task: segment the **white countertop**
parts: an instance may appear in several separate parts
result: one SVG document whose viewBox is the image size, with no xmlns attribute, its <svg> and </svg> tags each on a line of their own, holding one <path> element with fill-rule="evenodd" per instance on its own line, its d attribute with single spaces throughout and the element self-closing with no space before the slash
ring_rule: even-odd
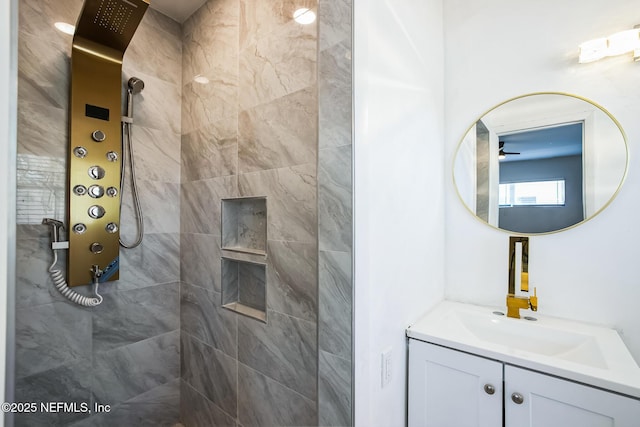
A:
<svg viewBox="0 0 640 427">
<path fill-rule="evenodd" d="M 505 312 L 504 308 L 485 307 L 449 301 L 443 301 L 405 331 L 408 337 L 483 356 L 510 364 L 602 388 L 640 399 L 640 369 L 615 330 L 608 328 L 533 313 L 536 321 L 509 318 L 492 314 L 495 310 Z"/>
</svg>

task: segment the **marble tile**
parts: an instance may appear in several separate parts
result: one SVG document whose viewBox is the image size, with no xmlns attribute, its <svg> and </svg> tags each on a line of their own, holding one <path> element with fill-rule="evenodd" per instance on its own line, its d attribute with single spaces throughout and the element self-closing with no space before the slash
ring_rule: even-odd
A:
<svg viewBox="0 0 640 427">
<path fill-rule="evenodd" d="M 137 178 L 142 180 L 171 183 L 180 183 L 180 164 L 181 138 L 180 134 L 176 134 L 155 129 L 134 125 L 132 129 L 134 158 Z"/>
<path fill-rule="evenodd" d="M 66 37 L 45 38 L 20 30 L 18 38 L 18 95 L 20 100 L 54 108 L 66 109 L 69 104 L 69 93 L 70 87 L 69 83 L 71 44 L 71 39 Z"/>
<path fill-rule="evenodd" d="M 181 395 L 180 420 L 185 426 L 194 427 L 236 427 L 236 421 L 188 384 L 187 382 L 181 380 L 181 386 L 180 391 Z"/>
<path fill-rule="evenodd" d="M 179 410 L 180 404 L 180 380 L 176 379 L 167 383 L 154 388 L 131 399 L 110 408 L 110 412 L 91 416 L 70 426 L 73 427 L 101 427 L 124 426 L 149 427 L 171 427 L 178 423 L 180 416 Z"/>
<path fill-rule="evenodd" d="M 237 361 L 218 350 L 203 343 L 187 334 L 183 333 L 181 341 L 182 345 L 181 375 L 183 380 L 228 414 L 235 416 L 237 409 Z"/>
<path fill-rule="evenodd" d="M 281 31 L 289 24 L 301 25 L 293 22 L 293 14 L 300 6 L 300 2 L 293 0 L 272 0 L 268 2 L 245 0 L 240 0 L 240 48 L 243 49 L 255 43 L 259 40 L 275 32 Z M 317 12 L 317 1 L 313 0 L 311 1 L 306 1 L 304 6 Z M 315 30 L 316 24 L 309 25 Z"/>
<path fill-rule="evenodd" d="M 316 324 L 271 311 L 268 311 L 268 325 L 245 317 L 238 319 L 238 357 L 239 361 L 290 388 L 312 400 L 316 399 L 316 373 L 317 368 L 316 345 Z"/>
<path fill-rule="evenodd" d="M 19 154 L 30 154 L 64 165 L 67 157 L 68 149 L 68 115 L 65 109 L 33 103 L 18 99 L 18 120 L 17 135 L 18 145 L 17 150 Z"/>
<path fill-rule="evenodd" d="M 267 202 L 266 198 L 236 198 L 230 199 L 222 200 L 222 248 L 240 248 L 263 253 L 266 251 L 267 232 Z"/>
<path fill-rule="evenodd" d="M 24 153 L 19 153 L 16 159 L 16 179 L 17 185 L 16 204 L 16 224 L 25 224 L 42 225 L 42 218 L 51 218 L 63 220 L 66 216 L 67 206 L 66 200 L 67 174 L 63 159 Z"/>
<path fill-rule="evenodd" d="M 320 251 L 319 258 L 319 349 L 332 353 L 350 361 L 352 352 L 352 267 L 351 254 L 343 252 L 330 252 Z"/>
<path fill-rule="evenodd" d="M 198 286 L 211 291 L 221 292 L 220 237 L 216 235 L 183 233 L 181 237 L 181 280 L 185 283 Z"/>
<path fill-rule="evenodd" d="M 182 233 L 206 233 L 220 235 L 221 231 L 221 198 L 238 197 L 238 180 L 237 176 L 222 177 L 190 182 L 181 184 L 181 229 Z"/>
<path fill-rule="evenodd" d="M 319 53 L 318 66 L 319 70 L 318 83 L 319 111 L 319 149 L 346 145 L 350 145 L 352 140 L 352 76 L 351 47 L 343 42 Z"/>
<path fill-rule="evenodd" d="M 119 290 L 139 288 L 157 284 L 178 282 L 180 278 L 180 265 L 179 261 L 180 251 L 180 245 L 179 234 L 173 233 L 154 234 L 150 233 L 145 235 L 141 245 L 134 249 L 120 249 L 120 279 L 117 286 Z"/>
<path fill-rule="evenodd" d="M 181 39 L 182 35 L 182 25 L 178 22 L 160 12 L 150 8 L 148 8 L 141 25 L 150 26 L 156 29 L 166 32 L 171 37 Z"/>
<path fill-rule="evenodd" d="M 94 354 L 93 363 L 93 370 L 94 374 L 92 386 L 94 401 L 101 404 L 117 405 L 161 385 L 169 383 L 179 377 L 180 361 L 179 330 L 162 335 L 112 350 Z"/>
<path fill-rule="evenodd" d="M 136 69 L 131 65 L 123 63 L 123 82 L 128 81 L 130 77 L 134 76 L 143 80 L 145 84 L 144 90 L 134 96 L 133 108 L 134 124 L 134 133 L 137 125 L 174 134 L 181 134 L 181 77 L 177 76 L 175 81 L 169 81 L 161 79 Z"/>
<path fill-rule="evenodd" d="M 238 297 L 237 301 L 246 306 L 248 306 L 264 312 L 266 311 L 266 277 L 265 266 L 251 263 L 237 263 L 233 262 L 237 265 L 238 277 Z M 224 282 L 223 284 L 223 293 L 225 293 Z M 228 260 L 223 260 L 223 270 L 224 268 L 224 262 Z"/>
<path fill-rule="evenodd" d="M 286 168 L 243 174 L 239 176 L 239 191 L 242 196 L 267 196 L 268 212 L 268 231 L 269 239 L 304 242 L 312 243 L 316 241 L 317 230 L 316 223 L 316 175 L 315 164 L 307 164 Z"/>
<path fill-rule="evenodd" d="M 137 289 L 112 292 L 105 295 L 102 304 L 92 310 L 93 334 L 93 350 L 95 354 L 104 352 L 173 331 L 179 328 L 179 283 L 170 283 Z"/>
<path fill-rule="evenodd" d="M 15 415 L 15 427 L 26 426 L 30 427 L 41 426 L 66 426 L 80 419 L 86 418 L 90 414 L 82 412 L 82 404 L 86 405 L 88 410 L 91 406 L 91 359 L 87 358 L 69 363 L 40 373 L 17 379 L 15 386 L 15 402 L 66 402 L 76 404 L 78 412 L 62 411 L 55 413 L 48 413 L 40 411 Z"/>
<path fill-rule="evenodd" d="M 318 4 L 319 28 L 319 50 L 323 51 L 339 43 L 343 42 L 351 44 L 352 30 L 352 16 L 353 0 L 319 0 Z"/>
<path fill-rule="evenodd" d="M 352 218 L 353 214 L 352 201 L 352 145 L 338 147 L 319 150 L 318 183 L 318 234 L 319 246 L 320 250 L 350 251 L 353 245 Z"/>
<path fill-rule="evenodd" d="M 222 300 L 223 305 L 231 304 L 240 301 L 240 280 L 239 269 L 240 263 L 222 258 L 221 263 L 222 267 L 221 272 Z"/>
<path fill-rule="evenodd" d="M 50 234 L 50 230 L 49 226 L 44 225 L 40 223 L 36 224 L 22 224 L 20 223 L 16 224 L 16 240 L 19 241 L 25 239 L 49 239 Z"/>
<path fill-rule="evenodd" d="M 224 20 L 223 16 L 236 16 L 236 21 L 237 19 L 238 0 L 216 0 L 214 1 L 207 1 L 196 11 L 189 17 L 185 21 L 182 25 L 182 32 L 183 38 L 189 36 L 195 31 L 208 32 L 202 28 L 212 27 Z"/>
<path fill-rule="evenodd" d="M 182 133 L 186 134 L 207 126 L 214 124 L 222 119 L 229 119 L 237 116 L 238 106 L 238 80 L 237 71 L 228 71 L 215 74 L 209 71 L 201 74 L 210 80 L 208 84 L 201 84 L 192 80 L 185 82 L 182 91 Z"/>
<path fill-rule="evenodd" d="M 236 346 L 237 336 L 237 315 L 221 307 L 221 294 L 185 283 L 181 283 L 180 324 L 181 330 L 223 352 L 235 358 L 237 354 Z"/>
<path fill-rule="evenodd" d="M 17 308 L 21 308 L 45 304 L 57 301 L 64 301 L 65 299 L 55 287 L 51 279 L 48 270 L 53 260 L 49 237 L 37 239 L 24 239 L 18 238 L 16 244 L 16 276 L 15 299 Z M 66 257 L 61 255 L 57 265 L 58 270 L 65 271 Z M 59 251 L 63 255 L 65 251 Z"/>
<path fill-rule="evenodd" d="M 183 182 L 192 181 L 217 177 L 232 175 L 237 173 L 238 152 L 237 133 L 237 117 L 230 118 L 207 125 L 182 136 L 181 167 L 182 178 Z"/>
<path fill-rule="evenodd" d="M 155 10 L 148 8 L 142 21 L 138 27 L 125 53 L 123 63 L 128 69 L 147 74 L 179 86 L 182 79 L 182 41 L 180 35 L 171 32 L 171 22 L 175 22 Z M 170 29 L 169 33 L 163 29 Z"/>
<path fill-rule="evenodd" d="M 310 163 L 316 160 L 317 134 L 317 95 L 314 87 L 309 87 L 267 103 L 241 112 L 239 116 L 238 159 L 238 168 L 240 173 L 279 168 L 301 164 Z"/>
<path fill-rule="evenodd" d="M 15 374 L 18 379 L 53 369 L 78 360 L 90 360 L 92 348 L 91 339 L 91 309 L 81 307 L 68 302 L 55 302 L 50 304 L 18 309 L 16 311 L 16 369 Z"/>
<path fill-rule="evenodd" d="M 317 33 L 315 24 L 304 26 L 291 21 L 283 26 L 280 31 L 260 37 L 256 42 L 248 45 L 240 51 L 239 64 L 239 103 L 241 111 L 268 102 L 316 84 L 317 38 Z"/>
<path fill-rule="evenodd" d="M 238 411 L 239 421 L 244 427 L 263 426 L 312 426 L 317 425 L 317 411 L 315 402 L 306 398 L 277 382 L 242 364 L 239 364 L 238 373 Z"/>
<path fill-rule="evenodd" d="M 72 36 L 59 32 L 52 24 L 59 21 L 74 24 L 79 16 L 82 9 L 83 4 L 82 0 L 21 0 L 18 8 L 19 14 L 19 30 L 41 37 L 46 40 L 67 40 L 70 46 L 72 41 Z"/>
<path fill-rule="evenodd" d="M 269 309 L 314 322 L 316 321 L 317 303 L 317 249 L 315 244 L 277 241 L 268 241 L 268 250 L 267 280 L 268 288 L 267 296 Z"/>
<path fill-rule="evenodd" d="M 176 183 L 168 183 L 136 179 L 138 196 L 142 212 L 145 233 L 180 233 L 180 185 Z M 121 240 L 129 244 L 135 242 L 138 229 L 134 207 L 133 195 L 129 171 L 126 175 L 125 185 L 121 193 L 122 206 L 121 211 L 120 232 Z"/>
<path fill-rule="evenodd" d="M 318 409 L 319 425 L 336 427 L 341 426 L 352 426 L 352 365 L 350 361 L 322 351 L 319 351 L 319 364 Z"/>
<path fill-rule="evenodd" d="M 204 4 L 192 17 L 188 19 L 184 26 L 182 67 L 184 85 L 191 81 L 195 76 L 209 74 L 215 75 L 231 73 L 237 75 L 238 47 L 238 20 L 239 10 L 237 1 L 226 1 L 211 1 Z"/>
</svg>

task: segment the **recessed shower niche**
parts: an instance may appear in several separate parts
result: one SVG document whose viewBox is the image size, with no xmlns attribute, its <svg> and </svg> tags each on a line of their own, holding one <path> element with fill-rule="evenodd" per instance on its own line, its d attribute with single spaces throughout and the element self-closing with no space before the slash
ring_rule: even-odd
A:
<svg viewBox="0 0 640 427">
<path fill-rule="evenodd" d="M 222 269 L 222 303 L 223 307 L 247 316 L 266 322 L 266 290 L 267 204 L 266 197 L 245 197 L 245 198 L 222 199 L 222 228 L 221 232 L 222 244 L 222 255 L 221 259 Z"/>
<path fill-rule="evenodd" d="M 222 249 L 232 251 L 256 254 L 266 255 L 267 228 L 266 224 L 267 216 L 266 197 L 249 197 L 245 198 L 222 199 Z"/>
</svg>

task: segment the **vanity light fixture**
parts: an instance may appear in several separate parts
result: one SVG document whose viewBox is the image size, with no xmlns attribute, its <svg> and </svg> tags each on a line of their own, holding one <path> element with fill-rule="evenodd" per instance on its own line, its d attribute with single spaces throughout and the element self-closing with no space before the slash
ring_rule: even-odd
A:
<svg viewBox="0 0 640 427">
<path fill-rule="evenodd" d="M 316 20 L 316 15 L 314 11 L 310 9 L 302 7 L 298 9 L 293 13 L 293 17 L 296 22 L 303 25 L 307 25 L 312 23 Z"/>
<path fill-rule="evenodd" d="M 622 31 L 611 35 L 605 38 L 594 39 L 583 43 L 579 45 L 579 63 L 589 63 L 607 57 L 621 55 L 630 52 L 634 52 L 634 61 L 640 61 L 640 29 L 637 25 L 634 29 Z"/>
<path fill-rule="evenodd" d="M 64 33 L 70 35 L 74 35 L 75 31 L 75 26 L 65 22 L 57 22 L 55 23 L 54 24 L 55 28 Z"/>
</svg>

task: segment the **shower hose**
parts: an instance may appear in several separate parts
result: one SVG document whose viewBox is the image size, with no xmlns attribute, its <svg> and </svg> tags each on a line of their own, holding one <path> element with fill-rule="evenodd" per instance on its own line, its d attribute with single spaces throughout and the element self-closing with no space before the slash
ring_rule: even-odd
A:
<svg viewBox="0 0 640 427">
<path fill-rule="evenodd" d="M 130 244 L 125 243 L 120 237 L 119 244 L 126 249 L 131 249 L 139 246 L 143 239 L 144 233 L 144 223 L 142 209 L 138 192 L 135 170 L 135 163 L 132 148 L 132 136 L 131 123 L 123 121 L 122 126 L 122 132 L 123 144 L 122 151 L 123 159 L 121 163 L 121 192 L 123 191 L 125 182 L 126 160 L 128 160 L 131 180 L 131 191 L 137 224 L 137 236 L 135 242 Z M 123 193 L 121 196 L 121 208 L 124 195 Z"/>
<path fill-rule="evenodd" d="M 98 306 L 103 301 L 103 297 L 99 293 L 99 284 L 97 280 L 94 281 L 96 297 L 86 297 L 72 290 L 67 284 L 61 271 L 55 268 L 58 260 L 57 250 L 53 248 L 54 259 L 49 269 L 50 274 L 55 286 L 60 292 L 65 297 L 76 304 L 88 307 Z"/>
</svg>

